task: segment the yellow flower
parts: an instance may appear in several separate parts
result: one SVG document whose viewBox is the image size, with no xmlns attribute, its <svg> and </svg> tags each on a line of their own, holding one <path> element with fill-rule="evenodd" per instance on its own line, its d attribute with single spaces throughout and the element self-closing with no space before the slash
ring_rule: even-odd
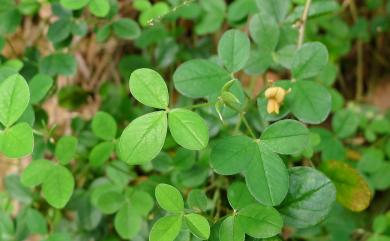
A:
<svg viewBox="0 0 390 241">
<path fill-rule="evenodd" d="M 280 87 L 269 87 L 265 92 L 265 96 L 268 100 L 267 108 L 267 112 L 270 114 L 274 113 L 279 114 L 280 107 L 283 103 L 285 96 L 291 91 L 289 90 L 286 91 L 286 90 Z"/>
</svg>

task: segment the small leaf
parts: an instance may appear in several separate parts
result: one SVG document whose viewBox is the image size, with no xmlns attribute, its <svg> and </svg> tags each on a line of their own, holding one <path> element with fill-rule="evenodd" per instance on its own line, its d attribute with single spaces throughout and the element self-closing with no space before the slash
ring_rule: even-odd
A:
<svg viewBox="0 0 390 241">
<path fill-rule="evenodd" d="M 173 241 L 179 234 L 181 229 L 182 223 L 182 215 L 177 215 L 167 216 L 160 219 L 154 224 L 150 232 L 149 241 Z"/>
<path fill-rule="evenodd" d="M 208 203 L 208 199 L 206 195 L 202 190 L 198 189 L 193 189 L 188 195 L 187 202 L 189 207 L 195 210 L 200 211 L 205 211 L 207 208 Z"/>
<path fill-rule="evenodd" d="M 265 129 L 260 138 L 260 142 L 266 146 L 273 151 L 280 154 L 295 154 L 299 153 L 305 149 L 309 143 L 309 131 L 304 125 L 297 121 L 293 120 L 283 120 L 276 122 Z"/>
<path fill-rule="evenodd" d="M 281 216 L 276 209 L 271 207 L 267 207 L 257 204 L 252 204 L 238 212 L 238 221 L 240 225 L 244 230 L 246 234 L 255 238 L 268 238 L 276 235 L 280 233 L 283 226 L 283 220 Z"/>
<path fill-rule="evenodd" d="M 50 76 L 42 74 L 37 74 L 30 80 L 29 84 L 30 94 L 31 92 L 30 103 L 32 104 L 36 104 L 43 100 L 52 86 L 54 81 Z"/>
<path fill-rule="evenodd" d="M 157 156 L 164 144 L 167 130 L 167 117 L 164 111 L 159 111 L 157 112 L 149 113 L 134 120 L 126 127 L 121 136 L 119 142 L 119 155 L 123 161 L 131 165 L 147 163 Z"/>
<path fill-rule="evenodd" d="M 59 165 L 57 165 L 52 168 L 51 169 L 49 174 L 45 179 L 43 183 L 42 189 L 43 195 L 49 204 L 54 207 L 60 209 L 64 207 L 70 199 L 72 195 L 75 183 L 72 175 L 70 171 L 66 168 Z"/>
<path fill-rule="evenodd" d="M 133 96 L 140 102 L 145 105 L 150 106 L 155 108 L 164 109 L 168 107 L 169 102 L 169 98 L 168 89 L 166 85 L 164 80 L 159 73 L 151 69 L 142 68 L 136 70 L 132 73 L 130 77 L 129 84 L 130 90 Z"/>
<path fill-rule="evenodd" d="M 30 187 L 34 187 L 43 183 L 47 176 L 48 176 L 53 165 L 50 161 L 46 160 L 35 160 L 30 163 L 24 170 L 21 176 L 21 183 L 25 186 Z"/>
<path fill-rule="evenodd" d="M 88 4 L 89 0 L 61 0 L 60 2 L 65 8 L 73 10 L 77 10 L 82 8 Z"/>
<path fill-rule="evenodd" d="M 177 68 L 173 76 L 173 80 L 176 88 L 180 93 L 188 97 L 195 98 L 204 97 L 220 91 L 224 84 L 232 78 L 228 72 L 216 64 L 210 61 L 206 60 L 194 59 L 196 60 L 191 60 L 184 63 Z"/>
<path fill-rule="evenodd" d="M 178 213 L 183 211 L 184 209 L 184 202 L 181 193 L 174 187 L 170 185 L 166 184 L 160 184 L 156 187 L 155 192 L 155 194 L 157 201 L 161 207 L 167 211 L 172 212 Z"/>
<path fill-rule="evenodd" d="M 92 167 L 99 167 L 103 165 L 110 157 L 115 147 L 114 143 L 110 142 L 102 142 L 95 146 L 91 151 L 89 155 L 89 163 L 90 163 Z"/>
<path fill-rule="evenodd" d="M 223 220 L 223 221 L 219 229 L 219 240 L 224 241 L 244 241 L 245 239 L 245 233 L 242 226 L 238 223 L 238 219 L 237 216 L 230 216 Z"/>
<path fill-rule="evenodd" d="M 331 108 L 331 96 L 329 92 L 326 88 L 319 84 L 315 82 L 309 81 L 298 81 L 293 85 L 292 90 L 291 96 L 292 102 L 290 106 L 292 113 L 301 121 L 305 123 L 314 124 L 318 124 L 324 121 L 328 116 L 330 112 Z"/>
<path fill-rule="evenodd" d="M 101 192 L 98 196 L 96 200 L 96 207 L 104 214 L 112 214 L 116 212 L 122 207 L 125 200 L 124 196 L 119 190 L 115 190 L 107 188 L 107 189 Z"/>
<path fill-rule="evenodd" d="M 126 204 L 119 209 L 115 216 L 114 223 L 115 230 L 118 232 L 119 236 L 123 239 L 132 239 L 137 235 L 140 230 L 142 226 L 142 220 L 141 216 L 140 216 L 135 213 L 135 209 L 130 206 L 132 205 Z"/>
<path fill-rule="evenodd" d="M 65 165 L 75 158 L 76 151 L 78 139 L 72 136 L 62 136 L 58 141 L 55 148 L 55 156 L 59 162 L 63 165 Z"/>
<path fill-rule="evenodd" d="M 130 40 L 135 39 L 139 37 L 141 33 L 141 31 L 138 25 L 134 20 L 126 18 L 121 18 L 114 22 L 112 26 L 113 26 L 113 30 L 114 32 L 118 37 L 122 39 L 126 39 Z"/>
<path fill-rule="evenodd" d="M 29 155 L 33 152 L 34 140 L 33 131 L 29 124 L 22 122 L 24 123 L 19 123 L 7 129 L 0 133 L 0 151 L 6 156 L 10 158 L 20 158 Z"/>
<path fill-rule="evenodd" d="M 267 13 L 271 15 L 277 22 L 282 22 L 286 16 L 290 8 L 291 2 L 290 0 L 275 0 L 271 1 L 267 0 L 256 0 L 256 2 L 257 6 L 261 13 Z"/>
<path fill-rule="evenodd" d="M 111 140 L 115 139 L 117 131 L 117 125 L 115 119 L 109 114 L 105 112 L 101 111 L 100 111 L 95 114 L 95 115 L 92 121 L 92 130 L 95 135 L 100 138 L 107 141 L 111 141 Z"/>
<path fill-rule="evenodd" d="M 227 195 L 230 206 L 236 210 L 239 210 L 251 204 L 256 203 L 256 201 L 252 196 L 249 191 L 247 187 L 244 183 L 236 181 L 231 185 L 230 185 L 227 192 Z"/>
<path fill-rule="evenodd" d="M 40 73 L 52 76 L 58 75 L 71 76 L 75 74 L 77 69 L 77 63 L 75 57 L 71 55 L 67 54 L 59 53 L 54 53 L 56 54 L 49 55 L 41 59 L 39 63 L 39 67 Z"/>
<path fill-rule="evenodd" d="M 364 178 L 360 175 L 358 171 L 347 164 L 342 162 L 336 161 L 328 161 L 321 164 L 321 169 L 333 182 L 336 188 L 336 197 L 337 201 L 347 208 L 353 211 L 358 212 L 362 211 L 368 207 L 370 203 L 371 197 L 371 191 L 367 183 Z"/>
<path fill-rule="evenodd" d="M 88 7 L 92 14 L 98 17 L 104 17 L 109 13 L 110 9 L 110 5 L 109 0 L 90 0 Z"/>
<path fill-rule="evenodd" d="M 280 30 L 278 23 L 269 14 L 264 12 L 265 13 L 260 13 L 253 16 L 250 22 L 249 28 L 252 39 L 255 41 L 259 48 L 265 51 L 270 52 L 274 51 L 277 45 L 279 40 Z"/>
<path fill-rule="evenodd" d="M 170 111 L 168 115 L 168 121 L 170 132 L 175 141 L 180 145 L 187 149 L 192 150 L 200 150 L 205 148 L 208 144 L 209 133 L 208 132 L 208 127 L 204 120 L 196 113 L 185 109 L 178 108 Z"/>
<path fill-rule="evenodd" d="M 15 74 L 10 76 L 1 82 L 0 83 L 0 121 L 5 127 L 9 127 L 13 124 L 19 119 L 26 109 L 28 105 L 30 96 L 29 88 L 26 81 L 20 74 Z"/>
<path fill-rule="evenodd" d="M 247 168 L 244 174 L 247 186 L 250 192 L 255 198 L 258 201 L 264 205 L 269 206 L 275 206 L 280 204 L 286 196 L 289 185 L 288 172 L 282 159 L 276 154 L 271 151 L 264 145 L 259 143 L 251 163 Z"/>
<path fill-rule="evenodd" d="M 61 42 L 65 40 L 71 35 L 71 31 L 72 23 L 70 19 L 66 18 L 64 18 L 57 20 L 57 21 L 50 25 L 48 30 L 47 37 L 49 40 L 55 44 L 59 44 Z"/>
<path fill-rule="evenodd" d="M 359 117 L 354 111 L 347 109 L 342 109 L 334 113 L 332 120 L 332 128 L 335 134 L 340 138 L 344 138 L 354 135 L 357 130 L 359 123 Z"/>
<path fill-rule="evenodd" d="M 186 221 L 186 223 L 192 233 L 197 237 L 202 240 L 206 240 L 209 238 L 210 234 L 210 226 L 206 218 L 198 214 L 192 213 L 191 213 L 184 216 Z"/>
<path fill-rule="evenodd" d="M 236 72 L 244 67 L 249 57 L 250 51 L 250 43 L 249 39 L 246 34 L 238 30 L 230 30 L 225 32 L 219 42 L 218 47 L 218 53 L 219 57 L 223 62 L 226 68 L 231 72 Z"/>
<path fill-rule="evenodd" d="M 306 167 L 295 167 L 290 170 L 290 185 L 289 192 L 286 198 L 279 208 L 279 210 L 284 216 L 285 224 L 297 228 L 307 228 L 316 225 L 325 219 L 331 209 L 336 197 L 336 190 L 332 182 L 322 173 L 312 168 Z"/>
<path fill-rule="evenodd" d="M 217 141 L 212 150 L 210 157 L 210 165 L 214 168 L 216 172 L 222 175 L 231 175 L 236 174 L 246 169 L 246 168 L 250 163 L 256 151 L 256 145 L 252 139 L 246 136 L 229 136 L 221 139 Z"/>
<path fill-rule="evenodd" d="M 47 226 L 47 222 L 44 216 L 38 211 L 34 209 L 30 208 L 28 208 L 26 212 L 26 220 L 25 220 L 28 229 L 31 234 L 40 234 L 42 235 L 47 234 L 48 230 Z"/>
<path fill-rule="evenodd" d="M 312 42 L 310 43 L 306 43 L 300 48 L 296 52 L 293 58 L 292 67 L 292 74 L 295 79 L 299 80 L 306 79 L 314 77 L 320 73 L 323 68 L 327 65 L 328 59 L 328 52 L 326 47 L 322 43 L 318 42 Z"/>
</svg>

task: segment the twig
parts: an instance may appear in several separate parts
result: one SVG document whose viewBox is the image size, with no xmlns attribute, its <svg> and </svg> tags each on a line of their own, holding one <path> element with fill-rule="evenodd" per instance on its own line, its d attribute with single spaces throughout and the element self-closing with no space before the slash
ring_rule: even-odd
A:
<svg viewBox="0 0 390 241">
<path fill-rule="evenodd" d="M 302 16 L 300 20 L 299 34 L 298 38 L 298 42 L 297 46 L 299 49 L 302 45 L 304 40 L 305 29 L 305 27 L 307 20 L 307 19 L 309 12 L 310 7 L 312 0 L 306 0 L 305 6 L 304 9 Z"/>
</svg>

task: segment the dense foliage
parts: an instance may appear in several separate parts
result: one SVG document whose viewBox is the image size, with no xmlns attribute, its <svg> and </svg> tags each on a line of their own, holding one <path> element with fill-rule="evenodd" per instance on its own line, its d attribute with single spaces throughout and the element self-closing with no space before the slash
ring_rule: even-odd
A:
<svg viewBox="0 0 390 241">
<path fill-rule="evenodd" d="M 390 241 L 390 160 L 390 114 L 366 103 L 364 98 L 373 87 L 366 79 L 369 65 L 376 74 L 388 73 L 389 65 L 386 54 L 390 27 L 390 1 L 380 0 L 355 1 L 317 0 L 174 0 L 159 1 L 138 0 L 0 0 L 0 161 L 16 167 L 16 171 L 4 177 L 4 191 L 0 192 L 0 241 L 39 240 L 54 241 L 83 240 L 114 241 L 120 240 L 181 241 L 329 240 L 340 241 L 359 240 Z M 367 63 L 364 57 L 367 47 L 375 57 Z M 68 122 L 56 123 L 68 117 Z"/>
</svg>

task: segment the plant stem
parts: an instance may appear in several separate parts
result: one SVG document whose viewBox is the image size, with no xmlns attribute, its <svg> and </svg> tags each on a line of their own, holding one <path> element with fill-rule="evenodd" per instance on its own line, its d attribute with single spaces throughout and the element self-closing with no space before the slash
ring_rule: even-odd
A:
<svg viewBox="0 0 390 241">
<path fill-rule="evenodd" d="M 252 138 L 257 139 L 254 133 L 247 120 L 244 114 L 245 113 L 242 113 L 240 114 L 243 122 L 249 132 L 249 134 L 250 134 Z"/>
<path fill-rule="evenodd" d="M 305 29 L 305 26 L 306 24 L 309 11 L 312 0 L 306 0 L 305 6 L 304 9 L 302 16 L 300 20 L 300 26 L 299 31 L 298 42 L 297 46 L 299 49 L 302 45 L 304 40 Z"/>
</svg>

